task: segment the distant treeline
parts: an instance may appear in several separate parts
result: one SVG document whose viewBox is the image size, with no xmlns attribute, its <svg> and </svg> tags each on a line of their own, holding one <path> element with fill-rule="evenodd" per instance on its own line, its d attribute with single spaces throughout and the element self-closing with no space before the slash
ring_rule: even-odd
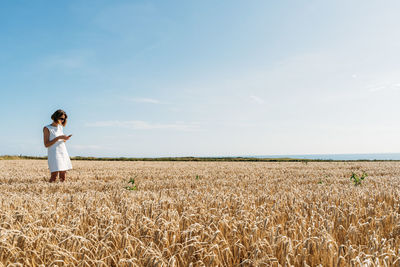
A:
<svg viewBox="0 0 400 267">
<path fill-rule="evenodd" d="M 232 162 L 301 162 L 305 163 L 312 162 L 334 162 L 357 161 L 357 162 L 364 161 L 397 161 L 395 160 L 337 160 L 315 159 L 307 159 L 285 158 L 264 158 L 242 157 L 169 157 L 147 158 L 116 157 L 87 157 L 77 156 L 75 157 L 71 157 L 71 160 L 101 161 L 209 161 Z M 5 156 L 0 156 L 0 160 L 11 160 L 24 159 L 47 160 L 46 156 L 42 157 L 36 156 L 27 156 L 21 155 L 17 156 L 9 155 L 3 155 Z"/>
<path fill-rule="evenodd" d="M 297 159 L 289 158 L 263 158 L 241 157 L 168 157 L 146 158 L 119 157 L 87 157 L 78 156 L 74 157 L 71 157 L 71 160 L 76 160 L 99 161 L 274 161 L 272 162 L 281 161 L 305 162 L 312 161 L 326 161 L 324 160 Z M 36 156 L 27 156 L 21 155 L 17 156 L 9 155 L 3 155 L 5 156 L 0 156 L 0 160 L 6 160 L 29 159 L 37 159 L 35 160 L 43 159 L 47 159 L 46 155 L 45 157 Z"/>
</svg>

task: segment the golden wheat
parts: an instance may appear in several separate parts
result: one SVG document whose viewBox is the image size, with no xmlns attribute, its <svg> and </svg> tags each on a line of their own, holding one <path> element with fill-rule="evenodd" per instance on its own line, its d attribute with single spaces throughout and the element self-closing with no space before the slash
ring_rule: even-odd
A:
<svg viewBox="0 0 400 267">
<path fill-rule="evenodd" d="M 73 161 L 74 169 L 68 172 L 67 182 L 48 183 L 49 176 L 46 160 L 0 160 L 0 266 L 228 266 L 400 266 L 400 163 L 392 162 L 295 163 L 241 162 L 113 162 Z M 360 186 L 354 186 L 349 179 L 352 172 L 360 173 L 365 170 L 369 175 Z M 130 178 L 134 178 L 138 190 L 125 190 Z"/>
</svg>

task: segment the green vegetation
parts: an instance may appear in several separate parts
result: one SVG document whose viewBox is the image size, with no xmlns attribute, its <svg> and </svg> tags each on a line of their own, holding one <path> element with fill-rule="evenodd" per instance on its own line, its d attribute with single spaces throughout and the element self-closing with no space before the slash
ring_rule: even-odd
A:
<svg viewBox="0 0 400 267">
<path fill-rule="evenodd" d="M 361 185 L 362 181 L 369 175 L 365 172 L 363 172 L 361 176 L 360 176 L 353 172 L 350 178 L 350 179 L 354 184 L 356 186 Z"/>
<path fill-rule="evenodd" d="M 14 155 L 16 156 L 12 155 L 3 155 L 5 156 L 0 156 L 0 160 L 10 160 L 27 159 L 47 159 L 47 157 L 28 156 L 18 155 L 20 156 Z"/>
<path fill-rule="evenodd" d="M 134 178 L 131 178 L 128 183 L 129 183 L 132 185 L 130 186 L 125 187 L 125 189 L 133 191 L 134 190 L 138 190 L 136 184 L 135 186 L 135 182 Z"/>
<path fill-rule="evenodd" d="M 328 160 L 314 160 L 306 159 L 284 158 L 263 158 L 241 157 L 169 157 L 147 158 L 137 158 L 119 157 L 115 158 L 103 157 L 87 157 L 78 156 L 74 157 L 71 157 L 71 160 L 101 161 L 223 161 L 230 162 L 235 161 L 264 162 L 301 162 L 324 161 Z M 25 156 L 12 156 L 6 155 L 4 156 L 0 156 L 0 160 L 5 160 L 28 159 L 47 159 L 47 157 Z"/>
<path fill-rule="evenodd" d="M 145 158 L 141 158 L 119 157 L 115 158 L 109 157 L 87 157 L 78 156 L 74 157 L 71 157 L 71 160 L 99 161 L 204 161 L 233 162 L 301 162 L 307 164 L 313 162 L 363 162 L 400 161 L 398 160 L 333 160 L 311 159 L 282 158 L 264 158 L 242 157 L 167 157 Z M 0 156 L 0 160 L 6 160 L 31 159 L 40 160 L 47 159 L 47 157 L 34 156 L 12 155 L 3 155 L 5 156 Z"/>
<path fill-rule="evenodd" d="M 301 162 L 305 161 L 304 159 L 282 158 L 261 158 L 239 157 L 170 157 L 148 158 L 128 158 L 124 157 L 114 158 L 107 158 L 85 157 L 81 157 L 72 157 L 71 160 L 89 160 L 112 161 L 224 161 L 228 162 L 237 161 L 242 161 L 257 162 L 261 161 L 274 162 Z M 313 161 L 321 161 L 319 160 L 311 160 Z"/>
</svg>

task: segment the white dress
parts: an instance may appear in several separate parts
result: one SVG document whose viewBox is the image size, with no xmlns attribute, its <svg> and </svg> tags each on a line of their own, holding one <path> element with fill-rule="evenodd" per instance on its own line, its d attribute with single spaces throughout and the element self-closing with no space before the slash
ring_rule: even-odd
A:
<svg viewBox="0 0 400 267">
<path fill-rule="evenodd" d="M 48 164 L 50 172 L 63 171 L 67 170 L 72 169 L 72 165 L 68 154 L 64 140 L 59 140 L 48 148 Z M 64 135 L 63 131 L 63 127 L 61 125 L 53 126 L 51 124 L 46 126 L 49 130 L 50 134 L 49 141 L 51 141 L 58 136 Z"/>
</svg>

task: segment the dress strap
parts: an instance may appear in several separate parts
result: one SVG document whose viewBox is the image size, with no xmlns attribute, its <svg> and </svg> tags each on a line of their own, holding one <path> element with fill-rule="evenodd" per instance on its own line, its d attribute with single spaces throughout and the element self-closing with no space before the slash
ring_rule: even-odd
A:
<svg viewBox="0 0 400 267">
<path fill-rule="evenodd" d="M 44 126 L 50 130 L 54 129 L 53 128 L 53 126 L 49 125 Z"/>
</svg>

